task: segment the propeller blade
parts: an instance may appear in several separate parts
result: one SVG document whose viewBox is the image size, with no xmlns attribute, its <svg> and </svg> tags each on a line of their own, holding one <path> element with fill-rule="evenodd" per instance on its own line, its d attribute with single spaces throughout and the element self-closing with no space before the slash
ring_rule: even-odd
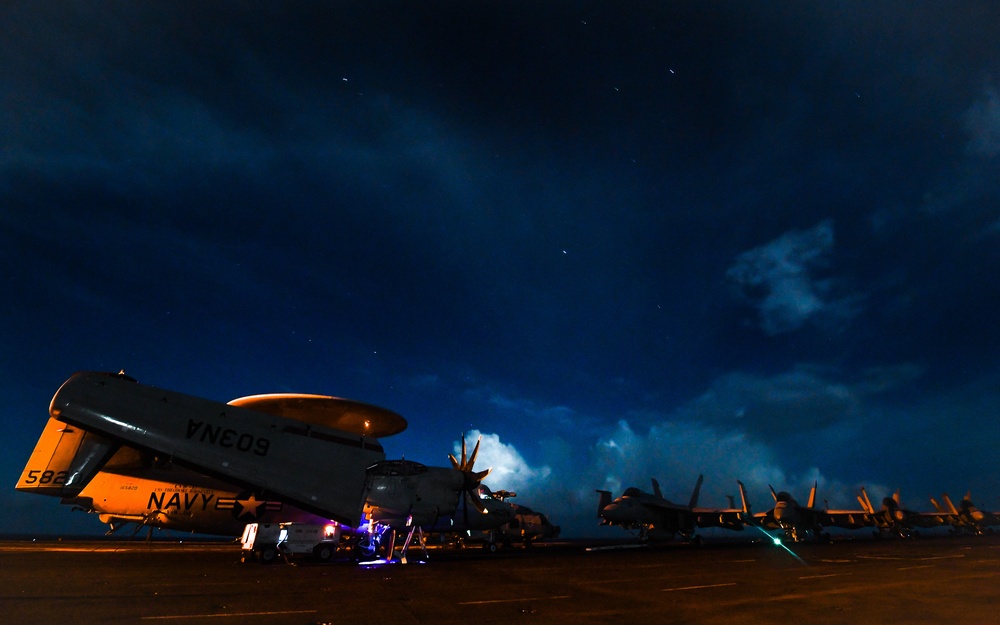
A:
<svg viewBox="0 0 1000 625">
<path fill-rule="evenodd" d="M 475 482 L 476 486 L 484 479 L 489 475 L 493 468 L 489 468 L 482 471 L 471 473 L 469 474 Z"/>
<path fill-rule="evenodd" d="M 461 439 L 461 469 L 464 470 L 466 463 L 467 456 L 466 453 L 466 442 L 464 432 Z"/>
<path fill-rule="evenodd" d="M 482 514 L 488 514 L 488 510 L 482 502 L 477 493 L 470 492 L 469 494 L 470 498 L 473 503 L 474 507 Z"/>
<path fill-rule="evenodd" d="M 467 466 L 466 464 L 465 469 L 470 470 L 473 466 L 479 450 L 481 441 L 481 435 L 476 443 L 471 456 L 468 461 Z"/>
<path fill-rule="evenodd" d="M 456 458 L 453 454 L 448 454 L 448 457 L 454 469 L 459 470 L 461 470 L 461 466 Z"/>
</svg>

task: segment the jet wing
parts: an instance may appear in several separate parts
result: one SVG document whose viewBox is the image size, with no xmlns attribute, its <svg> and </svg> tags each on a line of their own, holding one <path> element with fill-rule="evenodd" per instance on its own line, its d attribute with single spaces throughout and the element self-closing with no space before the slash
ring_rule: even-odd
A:
<svg viewBox="0 0 1000 625">
<path fill-rule="evenodd" d="M 819 524 L 825 527 L 837 527 L 847 529 L 856 529 L 873 526 L 874 524 L 869 513 L 863 510 L 823 510 L 819 511 Z"/>
<path fill-rule="evenodd" d="M 234 484 L 267 492 L 292 505 L 355 527 L 359 524 L 365 497 L 366 468 L 385 458 L 377 439 L 276 415 L 143 385 L 123 376 L 104 373 L 80 372 L 68 379 L 54 396 L 50 406 L 50 417 L 115 442 L 132 446 Z"/>
<path fill-rule="evenodd" d="M 744 510 L 735 508 L 723 509 L 694 508 L 692 511 L 696 516 L 696 523 L 698 527 L 717 527 L 737 531 L 742 531 L 745 525 L 744 516 Z"/>
<path fill-rule="evenodd" d="M 920 512 L 906 511 L 905 522 L 908 524 L 916 527 L 927 528 L 939 527 L 948 523 L 949 515 L 935 512 Z"/>
</svg>

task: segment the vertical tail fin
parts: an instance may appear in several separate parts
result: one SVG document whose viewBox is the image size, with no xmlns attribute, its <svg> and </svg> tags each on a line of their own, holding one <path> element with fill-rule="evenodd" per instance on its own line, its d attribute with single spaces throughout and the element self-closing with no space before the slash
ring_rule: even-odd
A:
<svg viewBox="0 0 1000 625">
<path fill-rule="evenodd" d="M 870 514 L 874 514 L 874 508 L 867 493 L 865 488 L 863 486 L 860 490 L 861 494 L 858 499 L 862 506 L 862 508 Z"/>
<path fill-rule="evenodd" d="M 745 487 L 742 481 L 737 480 L 738 485 L 741 498 L 743 513 L 746 515 L 752 515 L 751 507 L 746 491 Z"/>
<path fill-rule="evenodd" d="M 599 500 L 597 510 L 597 516 L 601 516 L 603 509 L 612 503 L 612 498 L 610 492 L 605 490 L 598 490 L 595 492 L 599 493 Z"/>
<path fill-rule="evenodd" d="M 815 506 L 817 489 L 818 485 L 818 481 L 815 481 L 810 493 L 807 505 L 808 508 L 814 508 Z"/>
<path fill-rule="evenodd" d="M 691 496 L 689 503 L 689 509 L 692 509 L 696 507 L 700 495 L 700 491 L 703 481 L 703 476 L 704 475 L 700 474 L 697 481 Z"/>
<path fill-rule="evenodd" d="M 15 487 L 18 490 L 56 496 L 69 497 L 78 495 L 90 480 L 115 452 L 119 445 L 103 437 L 78 427 L 72 426 L 50 417 Z"/>
<path fill-rule="evenodd" d="M 663 496 L 658 482 L 655 478 L 651 478 L 651 482 L 653 490 L 653 494 L 657 497 L 663 499 Z"/>
<path fill-rule="evenodd" d="M 948 494 L 943 492 L 942 498 L 951 514 L 958 516 L 959 514 L 958 510 L 952 502 Z"/>
</svg>

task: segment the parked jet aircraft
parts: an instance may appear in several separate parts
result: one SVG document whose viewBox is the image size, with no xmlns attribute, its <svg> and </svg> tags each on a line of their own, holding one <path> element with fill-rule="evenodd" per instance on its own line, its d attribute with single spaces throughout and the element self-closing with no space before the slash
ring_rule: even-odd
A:
<svg viewBox="0 0 1000 625">
<path fill-rule="evenodd" d="M 697 527 L 718 527 L 739 531 L 743 531 L 742 510 L 696 508 L 704 476 L 700 474 L 687 506 L 674 503 L 663 497 L 657 479 L 652 479 L 653 494 L 646 493 L 635 487 L 626 488 L 623 495 L 612 501 L 610 491 L 599 490 L 598 516 L 602 519 L 601 525 L 618 525 L 631 530 L 639 530 L 639 540 L 664 541 L 671 540 L 678 534 L 685 540 L 700 543 L 700 538 L 695 533 Z"/>
<path fill-rule="evenodd" d="M 820 540 L 830 540 L 830 535 L 823 530 L 827 527 L 837 527 L 847 529 L 858 529 L 872 524 L 866 512 L 862 510 L 835 510 L 819 509 L 815 507 L 816 493 L 818 483 L 814 483 L 806 506 L 800 505 L 787 491 L 775 492 L 774 488 L 769 486 L 775 505 L 770 511 L 753 514 L 752 517 L 757 524 L 769 529 L 780 529 L 784 531 L 787 538 L 793 541 L 799 541 L 809 534 Z M 748 501 L 743 483 L 738 482 L 744 502 Z"/>
<path fill-rule="evenodd" d="M 237 536 L 247 522 L 335 520 L 354 529 L 362 525 L 363 509 L 369 499 L 381 510 L 408 510 L 423 522 L 455 513 L 462 493 L 474 490 L 488 471 L 474 472 L 474 458 L 452 459 L 453 468 L 428 467 L 411 461 L 386 461 L 377 437 L 398 433 L 407 427 L 403 417 L 383 408 L 327 396 L 289 394 L 253 396 L 223 404 L 143 385 L 122 374 L 84 372 L 73 375 L 53 396 L 49 420 L 15 488 L 20 490 L 63 497 L 63 501 L 100 514 L 112 526 L 125 522 Z"/>
<path fill-rule="evenodd" d="M 513 504 L 515 514 L 510 523 L 501 530 L 505 544 L 515 541 L 521 542 L 528 548 L 535 541 L 559 537 L 561 530 L 561 526 L 553 525 L 545 514 L 537 512 L 526 506 L 518 504 Z M 493 496 L 503 501 L 516 497 L 516 493 L 502 490 L 491 493 Z"/>
<path fill-rule="evenodd" d="M 864 487 L 861 487 L 858 500 L 867 512 L 876 528 L 874 536 L 896 536 L 904 538 L 914 537 L 919 535 L 917 528 L 930 528 L 940 526 L 946 522 L 945 516 L 939 513 L 925 512 L 917 512 L 905 509 L 901 504 L 900 495 L 898 490 L 890 497 L 883 498 L 880 510 L 875 510 Z"/>
<path fill-rule="evenodd" d="M 989 531 L 995 526 L 1000 525 L 1000 513 L 984 512 L 978 509 L 971 500 L 971 492 L 967 492 L 966 496 L 962 499 L 958 508 L 953 504 L 948 494 L 944 492 L 942 496 L 945 506 L 941 506 L 933 497 L 931 501 L 937 511 L 943 515 L 956 531 L 966 531 L 976 535 L 981 535 Z"/>
</svg>

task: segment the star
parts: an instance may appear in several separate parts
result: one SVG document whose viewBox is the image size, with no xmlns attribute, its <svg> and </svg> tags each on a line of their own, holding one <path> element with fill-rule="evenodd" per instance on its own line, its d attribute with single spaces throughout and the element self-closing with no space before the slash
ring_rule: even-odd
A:
<svg viewBox="0 0 1000 625">
<path fill-rule="evenodd" d="M 250 494 L 249 498 L 241 499 L 237 499 L 237 503 L 242 507 L 242 512 L 238 515 L 241 517 L 248 514 L 255 519 L 258 515 L 258 510 L 265 502 L 262 500 L 257 500 L 254 494 Z"/>
</svg>

